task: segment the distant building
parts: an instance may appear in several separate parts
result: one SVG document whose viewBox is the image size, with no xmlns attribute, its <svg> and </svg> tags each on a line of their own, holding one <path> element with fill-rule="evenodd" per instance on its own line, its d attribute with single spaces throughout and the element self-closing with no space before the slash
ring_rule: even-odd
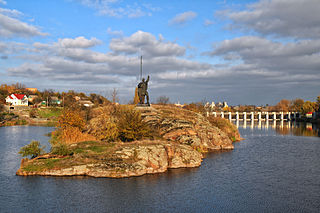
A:
<svg viewBox="0 0 320 213">
<path fill-rule="evenodd" d="M 58 100 L 60 99 L 56 96 L 52 96 L 50 97 L 51 99 L 50 103 L 54 105 L 60 105 L 61 104 L 61 100 Z"/>
<path fill-rule="evenodd" d="M 11 94 L 11 95 L 6 97 L 6 103 L 8 103 L 14 106 L 28 106 L 28 97 L 26 95 L 22 94 Z"/>
<path fill-rule="evenodd" d="M 313 116 L 313 112 L 309 112 L 307 113 L 306 114 L 307 119 L 308 118 L 312 118 Z"/>
</svg>

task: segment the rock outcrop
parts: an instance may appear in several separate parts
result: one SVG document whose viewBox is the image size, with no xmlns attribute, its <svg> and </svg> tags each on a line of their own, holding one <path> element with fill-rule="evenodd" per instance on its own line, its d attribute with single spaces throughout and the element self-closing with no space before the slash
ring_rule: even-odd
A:
<svg viewBox="0 0 320 213">
<path fill-rule="evenodd" d="M 202 154 L 189 146 L 175 143 L 165 143 L 162 141 L 141 141 L 130 144 L 122 144 L 103 153 L 96 153 L 92 152 L 85 155 L 81 154 L 76 154 L 71 157 L 75 159 L 73 160 L 69 158 L 56 158 L 56 157 L 44 159 L 40 157 L 40 158 L 29 160 L 23 160 L 21 163 L 21 167 L 16 174 L 24 176 L 31 175 L 60 176 L 68 176 L 83 175 L 95 177 L 110 177 L 117 178 L 135 176 L 140 176 L 146 174 L 164 172 L 171 168 L 193 167 L 197 167 L 201 165 L 202 158 Z M 55 162 L 51 169 L 41 166 L 49 163 L 48 162 Z M 86 147 L 90 150 L 93 146 Z M 75 151 L 79 147 L 73 147 Z M 29 169 L 31 165 L 33 169 Z"/>
<path fill-rule="evenodd" d="M 229 150 L 234 148 L 231 140 L 225 132 L 214 126 L 202 115 L 191 111 L 178 108 L 171 106 L 155 106 L 153 107 L 139 107 L 137 108 L 141 113 L 144 122 L 148 124 L 155 133 L 159 139 L 138 141 L 124 143 L 120 142 L 109 143 L 100 141 L 82 142 L 71 144 L 70 148 L 73 154 L 65 157 L 51 155 L 41 156 L 35 159 L 29 160 L 22 160 L 20 169 L 15 174 L 24 176 L 31 175 L 68 176 L 83 175 L 97 177 L 110 177 L 117 178 L 164 172 L 172 168 L 193 167 L 197 167 L 201 165 L 202 157 L 203 152 L 214 150 Z"/>
<path fill-rule="evenodd" d="M 219 150 L 229 150 L 234 148 L 231 140 L 226 133 L 211 124 L 205 117 L 200 114 L 191 111 L 170 106 L 155 106 L 153 107 L 142 107 L 136 109 L 140 110 L 145 122 L 146 122 L 155 129 L 159 129 L 161 137 L 169 141 L 172 141 L 192 146 L 192 147 L 201 149 L 202 151 Z"/>
</svg>

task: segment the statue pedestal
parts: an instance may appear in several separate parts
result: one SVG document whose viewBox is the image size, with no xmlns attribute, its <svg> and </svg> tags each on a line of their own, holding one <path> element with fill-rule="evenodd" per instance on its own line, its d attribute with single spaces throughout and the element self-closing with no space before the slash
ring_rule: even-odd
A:
<svg viewBox="0 0 320 213">
<path fill-rule="evenodd" d="M 141 104 L 139 103 L 135 106 L 138 107 L 150 107 L 150 104 Z"/>
</svg>

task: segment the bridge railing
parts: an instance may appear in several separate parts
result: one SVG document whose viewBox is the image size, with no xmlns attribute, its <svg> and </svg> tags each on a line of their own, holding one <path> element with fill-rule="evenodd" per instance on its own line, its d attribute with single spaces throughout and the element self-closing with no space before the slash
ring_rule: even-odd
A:
<svg viewBox="0 0 320 213">
<path fill-rule="evenodd" d="M 297 112 L 207 112 L 207 116 L 221 117 L 230 120 L 292 120 L 301 116 L 302 115 Z"/>
</svg>

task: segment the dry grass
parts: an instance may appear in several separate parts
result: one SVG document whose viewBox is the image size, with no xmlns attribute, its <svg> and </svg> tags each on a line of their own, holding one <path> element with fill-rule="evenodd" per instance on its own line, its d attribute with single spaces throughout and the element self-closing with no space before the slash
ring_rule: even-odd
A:
<svg viewBox="0 0 320 213">
<path fill-rule="evenodd" d="M 209 121 L 212 125 L 217 127 L 228 135 L 229 138 L 233 141 L 237 141 L 241 140 L 241 138 L 238 130 L 237 127 L 228 120 L 220 117 L 209 116 L 208 119 Z"/>
</svg>

